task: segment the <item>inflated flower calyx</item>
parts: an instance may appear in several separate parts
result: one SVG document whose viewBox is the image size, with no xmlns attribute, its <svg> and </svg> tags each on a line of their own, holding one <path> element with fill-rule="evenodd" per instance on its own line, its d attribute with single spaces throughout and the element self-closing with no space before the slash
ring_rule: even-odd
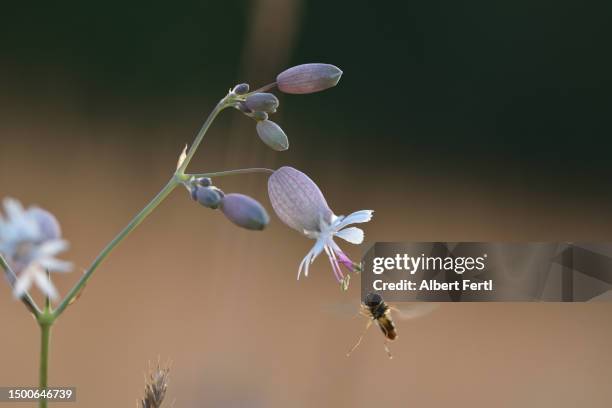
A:
<svg viewBox="0 0 612 408">
<path fill-rule="evenodd" d="M 339 81 L 343 73 L 339 68 L 333 65 L 320 63 L 311 63 L 296 66 L 288 69 L 280 73 L 277 77 L 277 86 L 280 91 L 290 94 L 306 94 L 321 91 L 335 86 Z"/>
<path fill-rule="evenodd" d="M 226 194 L 222 199 L 220 207 L 222 212 L 231 222 L 240 227 L 251 230 L 263 230 L 268 224 L 270 219 L 265 209 L 259 202 L 248 196 L 238 193 Z"/>
<path fill-rule="evenodd" d="M 263 142 L 267 145 L 273 149 L 277 151 L 282 151 L 287 150 L 289 146 L 289 142 L 287 137 L 283 130 L 275 123 L 269 120 L 264 120 L 257 123 L 256 128 L 258 135 Z"/>
<path fill-rule="evenodd" d="M 247 97 L 245 103 L 247 108 L 254 112 L 259 111 L 271 113 L 275 112 L 279 105 L 279 102 L 276 96 L 270 93 L 255 93 Z"/>
<path fill-rule="evenodd" d="M 55 240 L 61 238 L 61 228 L 59 223 L 55 216 L 49 212 L 41 208 L 32 206 L 27 210 L 31 217 L 36 220 L 40 231 L 41 237 L 45 240 Z"/>
<path fill-rule="evenodd" d="M 214 209 L 218 208 L 223 197 L 223 193 L 218 189 L 214 187 L 205 187 L 195 186 L 191 191 L 193 199 L 203 206 L 209 208 Z"/>
<path fill-rule="evenodd" d="M 250 88 L 248 83 L 242 83 L 237 85 L 233 88 L 232 92 L 237 95 L 244 95 L 248 93 Z"/>
<path fill-rule="evenodd" d="M 285 166 L 276 170 L 268 179 L 268 190 L 270 201 L 274 210 L 278 216 L 285 224 L 301 233 L 305 231 L 317 231 L 320 227 L 321 222 L 331 223 L 333 219 L 333 213 L 320 189 L 306 174 L 292 167 Z"/>
</svg>

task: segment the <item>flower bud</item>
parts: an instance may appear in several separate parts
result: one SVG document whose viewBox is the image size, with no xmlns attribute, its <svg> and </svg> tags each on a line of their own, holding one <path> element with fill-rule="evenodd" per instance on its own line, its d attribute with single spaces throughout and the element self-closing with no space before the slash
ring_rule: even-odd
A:
<svg viewBox="0 0 612 408">
<path fill-rule="evenodd" d="M 274 113 L 279 106 L 279 102 L 277 98 L 274 94 L 268 93 L 256 93 L 247 97 L 245 103 L 248 108 L 252 111 L 260 111 Z"/>
<path fill-rule="evenodd" d="M 192 190 L 192 196 L 196 198 L 194 199 L 203 206 L 209 208 L 214 209 L 218 208 L 222 198 L 221 194 L 215 188 L 211 187 L 196 187 L 194 193 Z"/>
<path fill-rule="evenodd" d="M 241 95 L 247 94 L 250 88 L 248 83 L 242 83 L 235 86 L 232 91 L 234 94 Z"/>
<path fill-rule="evenodd" d="M 197 184 L 203 187 L 210 187 L 212 184 L 212 180 L 208 177 L 203 177 L 196 179 Z"/>
<path fill-rule="evenodd" d="M 221 202 L 221 210 L 228 219 L 236 225 L 249 230 L 263 230 L 269 222 L 269 216 L 263 206 L 258 202 L 252 198 L 242 194 L 232 193 L 224 196 Z"/>
<path fill-rule="evenodd" d="M 279 74 L 276 80 L 278 89 L 284 93 L 295 94 L 306 94 L 321 91 L 335 86 L 339 81 L 343 73 L 340 69 L 333 65 L 318 63 L 311 63 L 296 66 L 288 69 Z"/>
<path fill-rule="evenodd" d="M 242 101 L 238 103 L 237 108 L 242 112 L 246 114 L 250 114 L 252 111 L 247 107 L 245 102 Z"/>
<path fill-rule="evenodd" d="M 274 150 L 278 151 L 282 151 L 287 150 L 289 146 L 289 142 L 287 137 L 283 130 L 274 122 L 269 120 L 265 120 L 257 122 L 256 129 L 258 134 L 261 140 Z"/>
<path fill-rule="evenodd" d="M 257 111 L 259 112 L 255 112 L 252 114 L 252 118 L 257 121 L 263 121 L 268 119 L 268 114 L 265 112 Z"/>
</svg>

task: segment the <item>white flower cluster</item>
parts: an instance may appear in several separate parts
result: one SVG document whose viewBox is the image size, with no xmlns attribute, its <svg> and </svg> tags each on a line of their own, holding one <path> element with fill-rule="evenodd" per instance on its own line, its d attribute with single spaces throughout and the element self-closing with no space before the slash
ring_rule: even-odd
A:
<svg viewBox="0 0 612 408">
<path fill-rule="evenodd" d="M 61 228 L 56 218 L 46 210 L 34 206 L 24 209 L 20 202 L 11 198 L 6 198 L 3 203 L 5 212 L 4 217 L 0 214 L 0 252 L 16 275 L 16 279 L 14 283 L 14 295 L 18 298 L 22 297 L 30 288 L 32 284 L 36 284 L 46 296 L 55 299 L 59 298 L 57 291 L 47 276 L 47 272 L 68 272 L 73 268 L 71 263 L 57 259 L 57 255 L 68 248 L 68 242 L 61 239 Z"/>
</svg>

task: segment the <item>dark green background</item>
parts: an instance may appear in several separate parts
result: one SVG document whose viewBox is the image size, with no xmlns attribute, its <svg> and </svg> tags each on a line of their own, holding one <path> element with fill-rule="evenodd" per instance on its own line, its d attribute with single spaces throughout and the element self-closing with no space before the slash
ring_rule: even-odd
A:
<svg viewBox="0 0 612 408">
<path fill-rule="evenodd" d="M 306 1 L 302 5 L 300 30 L 291 57 L 292 64 L 314 61 L 331 62 L 346 72 L 333 97 L 322 94 L 293 99 L 282 107 L 285 120 L 308 129 L 312 143 L 304 152 L 318 159 L 348 159 L 355 157 L 395 169 L 435 172 L 453 178 L 457 172 L 494 180 L 496 171 L 515 172 L 523 189 L 565 189 L 595 195 L 607 194 L 610 171 L 610 79 L 612 68 L 610 53 L 610 7 L 603 2 L 503 1 L 350 2 Z M 67 82 L 80 99 L 82 114 L 97 117 L 124 115 L 163 121 L 164 112 L 181 109 L 181 101 L 208 100 L 222 94 L 230 84 L 240 81 L 241 52 L 246 31 L 245 22 L 252 4 L 248 1 L 120 2 L 70 2 L 5 3 L 0 14 L 0 61 L 4 71 L 2 82 L 11 84 L 13 91 L 49 97 L 63 93 Z M 200 119 L 193 117 L 194 131 Z"/>
</svg>

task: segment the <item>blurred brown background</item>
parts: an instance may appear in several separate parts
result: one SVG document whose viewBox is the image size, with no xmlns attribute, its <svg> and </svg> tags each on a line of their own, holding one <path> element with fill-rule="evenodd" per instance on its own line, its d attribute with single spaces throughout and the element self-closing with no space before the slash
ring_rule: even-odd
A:
<svg viewBox="0 0 612 408">
<path fill-rule="evenodd" d="M 57 215 L 73 248 L 67 255 L 80 269 L 54 280 L 64 294 L 101 249 L 168 180 L 182 146 L 190 141 L 208 112 L 231 85 L 243 81 L 261 86 L 291 64 L 316 61 L 334 63 L 346 72 L 338 87 L 317 95 L 281 96 L 281 110 L 274 118 L 288 133 L 292 147 L 286 153 L 271 152 L 257 139 L 253 123 L 236 112 L 226 111 L 213 126 L 190 169 L 194 172 L 242 167 L 291 165 L 305 171 L 317 182 L 338 215 L 369 207 L 377 212 L 366 228 L 366 241 L 451 240 L 612 240 L 609 152 L 609 61 L 604 10 L 568 2 L 430 2 L 397 8 L 373 2 L 273 1 L 236 2 L 117 2 L 3 6 L 0 21 L 0 194 L 43 206 Z M 350 359 L 344 356 L 366 323 L 362 320 L 338 317 L 326 311 L 332 304 L 359 297 L 357 284 L 346 295 L 339 292 L 325 257 L 316 261 L 309 278 L 295 282 L 298 264 L 312 244 L 274 218 L 267 232 L 257 233 L 236 229 L 218 213 L 197 206 L 179 189 L 101 266 L 83 296 L 53 328 L 50 384 L 77 386 L 79 407 L 132 406 L 141 395 L 147 362 L 173 360 L 168 406 L 183 407 L 451 406 L 456 407 L 608 407 L 612 403 L 611 304 L 446 304 L 420 321 L 398 322 L 400 337 L 391 347 L 396 359 L 387 361 L 378 330 L 372 329 Z M 37 382 L 39 329 L 4 286 L 0 290 L 0 385 L 31 385 Z M 270 208 L 263 174 L 216 180 L 224 191 L 249 193 Z M 357 259 L 366 246 L 346 249 Z"/>
</svg>

